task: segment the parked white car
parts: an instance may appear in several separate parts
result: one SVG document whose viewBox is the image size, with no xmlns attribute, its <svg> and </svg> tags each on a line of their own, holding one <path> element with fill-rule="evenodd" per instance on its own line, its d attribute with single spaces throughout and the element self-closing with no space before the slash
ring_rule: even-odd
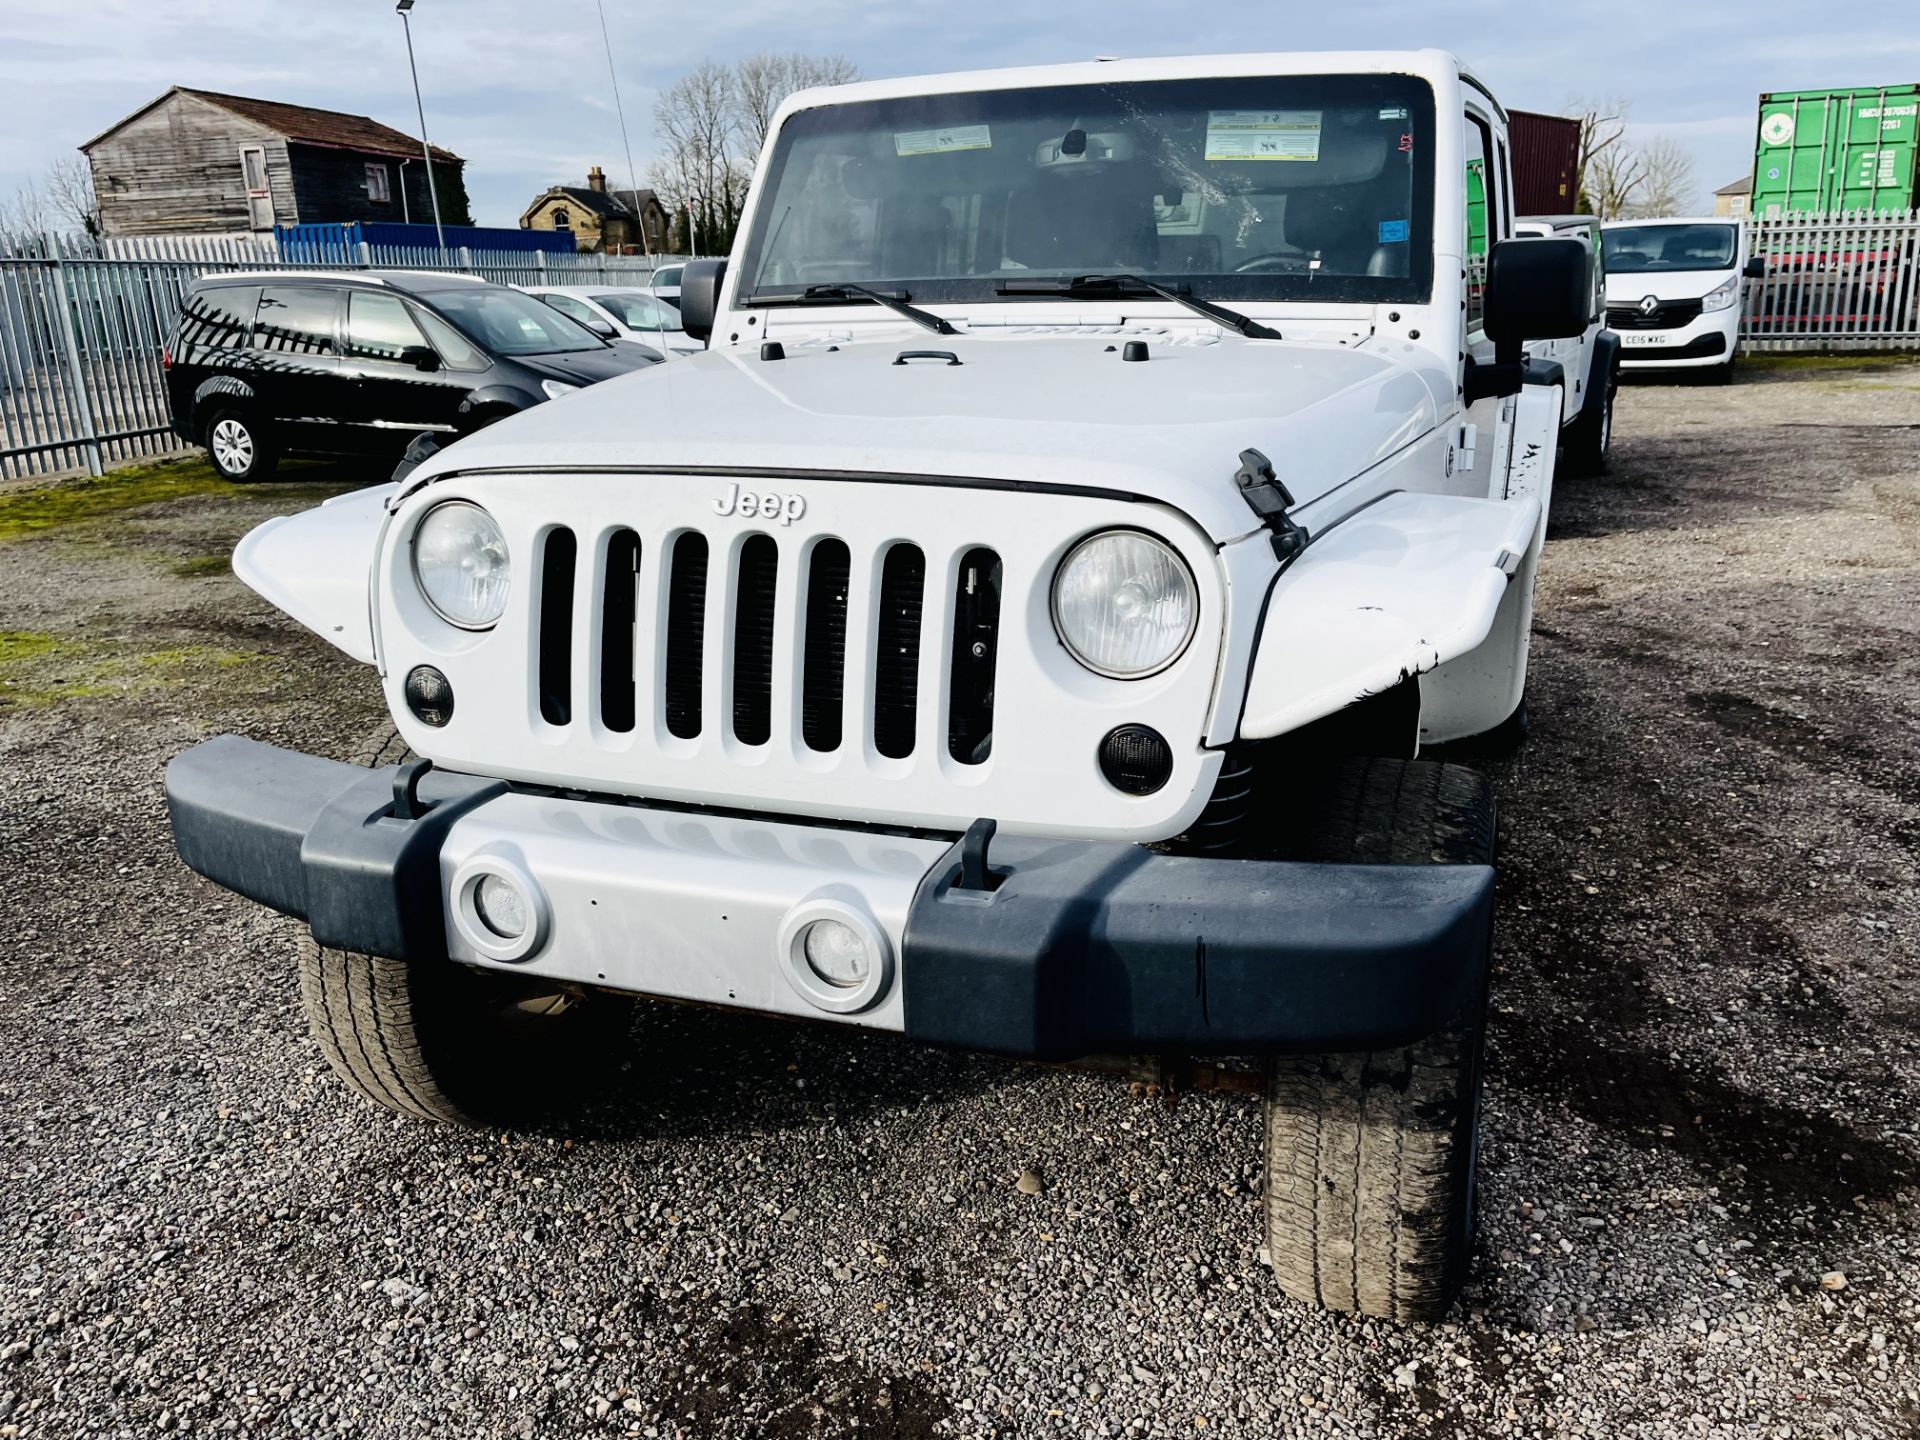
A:
<svg viewBox="0 0 1920 1440">
<path fill-rule="evenodd" d="M 688 337 L 680 327 L 678 311 L 641 288 L 609 286 L 523 286 L 526 293 L 536 296 L 548 305 L 607 338 L 623 338 L 651 346 L 672 358 L 693 354 L 705 347 Z"/>
<path fill-rule="evenodd" d="M 1696 369 L 1720 384 L 1730 380 L 1737 358 L 1738 336 L 1745 281 L 1764 272 L 1763 261 L 1749 260 L 1745 228 L 1736 220 L 1704 217 L 1613 221 L 1603 227 L 1608 323 L 1622 341 L 1622 364 L 1629 370 Z"/>
<path fill-rule="evenodd" d="M 1443 1314 L 1467 1270 L 1490 974 L 1495 810 L 1490 783 L 1468 766 L 1415 757 L 1424 746 L 1517 740 L 1524 709 L 1533 601 L 1564 407 L 1564 368 L 1528 362 L 1526 342 L 1580 336 L 1591 324 L 1589 252 L 1574 239 L 1512 239 L 1505 111 L 1451 54 L 1428 51 L 1181 57 L 881 81 L 797 94 L 780 106 L 731 259 L 685 265 L 682 325 L 711 348 L 649 381 L 610 382 L 469 436 L 396 481 L 260 526 L 237 549 L 236 572 L 280 609 L 374 670 L 396 727 L 360 768 L 228 735 L 177 757 L 166 785 L 180 855 L 224 886 L 306 921 L 300 970 L 308 1024 L 347 1085 L 399 1113 L 478 1125 L 599 1092 L 579 1067 L 626 1036 L 630 997 L 649 996 L 892 1032 L 920 1041 L 1053 1061 L 1124 1055 L 1144 1089 L 1254 1089 L 1266 1107 L 1258 1166 L 1264 1252 L 1288 1294 L 1403 1321 Z"/>
<path fill-rule="evenodd" d="M 1620 339 L 1608 326 L 1601 244 L 1601 222 L 1591 214 L 1523 217 L 1514 224 L 1517 237 L 1577 239 L 1586 249 L 1589 321 L 1581 335 L 1529 343 L 1527 352 L 1543 362 L 1561 365 L 1565 371 L 1565 407 L 1561 445 L 1561 463 L 1573 473 L 1591 475 L 1603 472 L 1608 462 L 1619 375 Z"/>
</svg>

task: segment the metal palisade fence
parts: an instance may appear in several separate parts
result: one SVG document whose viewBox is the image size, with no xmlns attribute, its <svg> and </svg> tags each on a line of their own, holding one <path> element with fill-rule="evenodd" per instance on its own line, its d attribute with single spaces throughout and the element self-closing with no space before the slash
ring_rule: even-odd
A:
<svg viewBox="0 0 1920 1440">
<path fill-rule="evenodd" d="M 282 257 L 270 237 L 93 239 L 0 234 L 0 479 L 81 469 L 97 475 L 115 464 L 179 452 L 184 446 L 170 426 L 162 354 L 187 288 L 202 274 L 234 270 L 389 268 L 452 271 L 507 284 L 647 284 L 656 268 L 677 256 L 654 258 L 346 245 L 334 253 Z"/>
<path fill-rule="evenodd" d="M 1740 334 L 1742 343 L 1759 351 L 1920 350 L 1920 211 L 1861 212 L 1838 214 L 1790 213 L 1747 220 L 1750 253 L 1764 262 L 1766 275 L 1747 282 Z"/>
</svg>

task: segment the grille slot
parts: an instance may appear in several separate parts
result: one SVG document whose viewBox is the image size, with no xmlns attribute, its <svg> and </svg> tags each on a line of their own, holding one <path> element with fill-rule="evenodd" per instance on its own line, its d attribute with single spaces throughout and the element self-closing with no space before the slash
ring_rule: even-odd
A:
<svg viewBox="0 0 1920 1440">
<path fill-rule="evenodd" d="M 674 543 L 670 569 L 664 676 L 664 705 L 666 726 L 673 736 L 691 740 L 702 732 L 702 676 L 708 564 L 708 543 L 704 535 L 686 531 Z"/>
<path fill-rule="evenodd" d="M 734 615 L 733 671 L 733 729 L 736 738 L 746 745 L 767 744 L 771 731 L 771 704 L 778 546 L 771 536 L 758 534 L 746 538 L 740 552 Z"/>
<path fill-rule="evenodd" d="M 1702 302 L 1697 299 L 1662 301 L 1651 315 L 1642 313 L 1637 304 L 1629 306 L 1609 306 L 1607 310 L 1608 326 L 1617 331 L 1679 328 L 1691 323 L 1703 313 Z"/>
<path fill-rule="evenodd" d="M 602 644 L 600 686 L 601 723 L 609 730 L 620 734 L 633 731 L 636 721 L 635 656 L 637 640 L 635 632 L 641 552 L 640 538 L 634 531 L 624 529 L 613 532 L 608 541 L 602 600 Z"/>
<path fill-rule="evenodd" d="M 817 752 L 837 752 L 842 740 L 850 554 L 847 544 L 835 538 L 819 542 L 812 550 L 806 590 L 801 689 L 803 744 Z"/>
<path fill-rule="evenodd" d="M 571 722 L 573 601 L 578 544 L 572 529 L 559 526 L 547 534 L 542 548 L 538 668 L 541 716 L 550 724 L 563 727 Z"/>
<path fill-rule="evenodd" d="M 963 555 L 956 582 L 950 668 L 948 735 L 949 754 L 962 764 L 980 764 L 990 757 L 1002 567 L 998 555 L 990 549 L 976 548 Z"/>
<path fill-rule="evenodd" d="M 916 729 L 921 620 L 924 597 L 925 557 L 918 545 L 898 544 L 888 549 L 883 564 L 878 606 L 873 705 L 873 736 L 875 748 L 887 758 L 902 759 L 913 754 Z"/>
</svg>

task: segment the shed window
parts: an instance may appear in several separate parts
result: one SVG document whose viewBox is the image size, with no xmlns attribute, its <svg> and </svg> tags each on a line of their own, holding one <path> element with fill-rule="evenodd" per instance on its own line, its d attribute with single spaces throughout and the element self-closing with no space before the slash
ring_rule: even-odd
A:
<svg viewBox="0 0 1920 1440">
<path fill-rule="evenodd" d="M 377 203 L 391 203 L 388 167 L 383 163 L 370 163 L 365 166 L 366 186 L 370 201 Z"/>
</svg>

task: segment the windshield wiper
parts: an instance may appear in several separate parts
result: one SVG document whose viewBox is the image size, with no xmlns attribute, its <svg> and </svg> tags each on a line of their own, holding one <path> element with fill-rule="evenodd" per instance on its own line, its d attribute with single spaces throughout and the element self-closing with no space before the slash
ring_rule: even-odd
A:
<svg viewBox="0 0 1920 1440">
<path fill-rule="evenodd" d="M 836 283 L 810 286 L 797 295 L 752 295 L 744 303 L 749 305 L 772 306 L 799 304 L 843 302 L 850 299 L 863 298 L 879 304 L 939 334 L 950 335 L 960 333 L 944 318 L 909 304 L 910 295 L 903 292 L 888 292 L 851 282 Z"/>
<path fill-rule="evenodd" d="M 1279 332 L 1239 312 L 1192 295 L 1186 286 L 1168 287 L 1129 272 L 1075 276 L 1069 279 L 1045 278 L 1010 280 L 995 288 L 998 295 L 1055 295 L 1059 296 L 1149 294 L 1174 302 L 1249 339 L 1281 339 Z"/>
</svg>

